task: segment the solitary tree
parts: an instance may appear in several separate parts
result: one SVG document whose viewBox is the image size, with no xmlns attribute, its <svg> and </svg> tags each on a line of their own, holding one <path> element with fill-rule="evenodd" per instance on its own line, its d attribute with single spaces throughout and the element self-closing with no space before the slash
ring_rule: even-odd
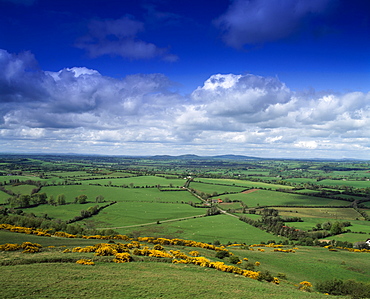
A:
<svg viewBox="0 0 370 299">
<path fill-rule="evenodd" d="M 64 194 L 59 194 L 57 197 L 57 204 L 60 205 L 65 205 L 66 203 L 66 199 Z"/>
<path fill-rule="evenodd" d="M 96 203 L 100 203 L 104 202 L 104 197 L 105 196 L 99 195 L 95 198 Z"/>
<path fill-rule="evenodd" d="M 75 198 L 75 202 L 78 203 L 83 204 L 87 202 L 87 196 L 83 194 Z"/>
</svg>

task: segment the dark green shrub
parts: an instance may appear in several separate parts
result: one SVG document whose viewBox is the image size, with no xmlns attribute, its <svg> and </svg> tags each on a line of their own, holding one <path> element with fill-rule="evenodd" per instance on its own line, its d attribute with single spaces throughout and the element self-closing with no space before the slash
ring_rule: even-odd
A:
<svg viewBox="0 0 370 299">
<path fill-rule="evenodd" d="M 280 279 L 287 280 L 287 277 L 285 273 L 280 273 L 280 271 L 277 275 L 278 278 Z"/>
<path fill-rule="evenodd" d="M 270 282 L 274 280 L 274 278 L 268 270 L 263 270 L 262 272 L 261 270 L 257 279 L 260 281 L 266 280 L 264 281 Z"/>
<path fill-rule="evenodd" d="M 366 298 L 370 298 L 370 285 L 362 282 L 358 282 L 353 280 L 348 280 L 344 281 L 339 279 L 332 279 L 324 282 L 320 282 L 316 285 L 316 289 L 320 292 L 324 293 L 328 293 L 331 295 L 345 295 L 343 296 L 350 295 L 352 299 Z"/>
<path fill-rule="evenodd" d="M 230 256 L 229 259 L 230 263 L 234 264 L 238 264 L 240 261 L 239 257 L 235 256 Z"/>
<path fill-rule="evenodd" d="M 243 268 L 250 271 L 254 271 L 255 269 L 255 264 L 252 262 L 249 262 L 245 263 L 243 267 L 245 267 Z"/>
<path fill-rule="evenodd" d="M 226 257 L 229 257 L 230 255 L 228 251 L 218 251 L 216 254 L 216 258 L 222 259 Z"/>
</svg>

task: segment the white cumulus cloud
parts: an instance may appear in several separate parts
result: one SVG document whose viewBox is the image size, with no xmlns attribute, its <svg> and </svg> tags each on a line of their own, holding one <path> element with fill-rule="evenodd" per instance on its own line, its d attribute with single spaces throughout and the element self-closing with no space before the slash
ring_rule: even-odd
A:
<svg viewBox="0 0 370 299">
<path fill-rule="evenodd" d="M 125 154 L 180 154 L 184 151 L 200 154 L 232 153 L 262 156 L 305 157 L 350 157 L 365 158 L 370 149 L 370 93 L 354 92 L 343 94 L 336 93 L 304 94 L 294 92 L 278 79 L 248 74 L 214 74 L 186 97 L 171 91 L 172 81 L 162 74 L 135 74 L 119 79 L 103 76 L 98 71 L 82 67 L 68 68 L 55 72 L 41 70 L 32 54 L 27 52 L 16 55 L 0 50 L 0 84 L 0 145 L 3 151 L 26 151 L 71 152 Z"/>
</svg>

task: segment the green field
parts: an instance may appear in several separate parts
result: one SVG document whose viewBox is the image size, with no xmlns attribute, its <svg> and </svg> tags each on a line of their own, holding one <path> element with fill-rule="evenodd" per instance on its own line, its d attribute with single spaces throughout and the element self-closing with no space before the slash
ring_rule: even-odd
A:
<svg viewBox="0 0 370 299">
<path fill-rule="evenodd" d="M 245 203 L 248 207 L 269 206 L 280 206 L 284 205 L 289 206 L 299 206 L 303 205 L 312 206 L 322 206 L 326 205 L 331 206 L 346 206 L 350 204 L 345 201 L 336 200 L 325 198 L 316 197 L 304 195 L 280 192 L 264 190 L 258 190 L 253 192 L 245 194 L 246 193 L 224 195 L 220 196 L 221 200 L 227 197 L 231 200 L 239 200 Z"/>
<path fill-rule="evenodd" d="M 93 184 L 110 185 L 123 186 L 123 185 L 136 187 L 155 186 L 161 185 L 162 186 L 168 186 L 170 185 L 182 187 L 185 184 L 186 180 L 182 179 L 175 178 L 167 179 L 162 177 L 154 176 L 135 176 L 137 177 L 121 178 L 114 178 L 98 179 L 83 181 L 84 184 Z"/>
<path fill-rule="evenodd" d="M 191 182 L 189 186 L 189 188 L 191 188 L 197 190 L 197 191 L 207 193 L 212 195 L 214 192 L 219 194 L 226 193 L 240 192 L 246 189 L 243 187 L 238 187 L 227 185 L 221 185 L 207 184 L 203 183 Z"/>
<path fill-rule="evenodd" d="M 364 234 L 348 233 L 342 233 L 344 234 L 337 235 L 330 238 L 331 239 L 333 239 L 337 241 L 345 241 L 353 243 L 360 242 L 365 242 L 369 237 L 370 239 L 370 233 L 363 235 Z"/>
<path fill-rule="evenodd" d="M 158 236 L 168 236 L 172 238 L 181 238 L 204 242 L 211 242 L 218 240 L 222 243 L 233 242 L 251 244 L 258 243 L 262 241 L 274 240 L 278 241 L 286 239 L 284 238 L 278 237 L 251 226 L 241 221 L 237 218 L 231 217 L 224 215 L 216 215 L 218 216 L 213 216 L 191 219 L 180 221 L 164 223 L 157 225 L 146 226 L 141 228 L 139 227 L 123 229 L 117 229 L 120 233 L 125 234 L 132 233 L 133 231 L 141 236 L 153 235 Z"/>
<path fill-rule="evenodd" d="M 192 201 L 197 202 L 199 200 L 188 192 L 182 191 L 161 191 L 156 188 L 128 188 L 110 187 L 86 185 L 69 185 L 67 186 L 57 186 L 43 187 L 41 192 L 45 192 L 50 197 L 52 194 L 56 199 L 59 194 L 65 194 L 67 202 L 73 202 L 76 197 L 82 194 L 87 195 L 88 201 L 95 202 L 96 195 L 103 195 L 106 201 L 144 201 L 167 202 L 185 202 Z"/>
<path fill-rule="evenodd" d="M 40 205 L 32 208 L 23 208 L 22 210 L 27 213 L 32 213 L 39 217 L 43 217 L 46 215 L 53 219 L 60 219 L 66 221 L 72 219 L 76 216 L 79 216 L 81 210 L 87 210 L 89 207 L 97 205 L 99 206 L 104 205 L 101 203 L 88 203 L 84 204 L 69 204 L 57 206 L 44 205 Z"/>
<path fill-rule="evenodd" d="M 292 217 L 313 218 L 321 218 L 331 220 L 356 220 L 356 217 L 363 221 L 363 217 L 356 211 L 352 208 L 323 208 L 296 208 L 292 209 L 280 208 L 275 208 L 279 211 L 279 215 L 287 217 Z"/>
<path fill-rule="evenodd" d="M 335 277 L 339 279 L 354 279 L 359 281 L 368 282 L 370 279 L 370 268 L 367 266 L 370 261 L 368 258 L 368 253 L 357 253 L 345 251 L 332 252 L 324 248 L 299 246 L 295 253 L 287 253 L 273 252 L 273 249 L 265 248 L 265 252 L 238 250 L 233 250 L 234 253 L 240 257 L 246 257 L 252 261 L 259 261 L 261 264 L 261 269 L 268 269 L 272 272 L 282 272 L 286 274 L 288 279 L 296 283 L 303 280 L 307 280 L 315 284 L 315 283 Z"/>
<path fill-rule="evenodd" d="M 205 213 L 205 209 L 194 208 L 187 204 L 166 203 L 138 202 L 119 202 L 106 208 L 98 214 L 87 220 L 89 222 L 93 221 L 99 228 L 113 228 L 125 226 L 138 225 L 160 221 L 202 215 Z"/>
<path fill-rule="evenodd" d="M 370 187 L 370 181 L 365 181 L 343 180 L 323 180 L 316 183 L 317 185 L 332 186 L 345 186 L 357 188 L 366 188 Z"/>
<path fill-rule="evenodd" d="M 34 186 L 35 185 L 24 185 L 14 186 L 8 185 L 4 187 L 6 188 L 4 189 L 9 190 L 16 194 L 31 194 L 32 190 L 38 187 Z"/>
<path fill-rule="evenodd" d="M 8 198 L 12 197 L 8 194 L 0 190 L 0 204 L 6 203 Z"/>
<path fill-rule="evenodd" d="M 288 186 L 275 184 L 271 184 L 260 182 L 248 181 L 244 180 L 228 179 L 218 179 L 198 178 L 200 179 L 196 179 L 196 181 L 214 184 L 220 184 L 229 185 L 234 186 L 232 185 L 248 188 L 253 188 L 268 189 L 272 190 L 281 189 L 291 189 L 294 187 Z"/>
</svg>

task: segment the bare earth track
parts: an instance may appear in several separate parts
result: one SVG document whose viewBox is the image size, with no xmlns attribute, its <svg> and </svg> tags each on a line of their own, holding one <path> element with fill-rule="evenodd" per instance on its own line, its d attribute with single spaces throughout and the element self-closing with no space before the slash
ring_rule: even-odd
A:
<svg viewBox="0 0 370 299">
<path fill-rule="evenodd" d="M 258 189 L 251 189 L 249 190 L 244 191 L 241 193 L 246 194 L 250 193 L 260 190 Z"/>
</svg>

